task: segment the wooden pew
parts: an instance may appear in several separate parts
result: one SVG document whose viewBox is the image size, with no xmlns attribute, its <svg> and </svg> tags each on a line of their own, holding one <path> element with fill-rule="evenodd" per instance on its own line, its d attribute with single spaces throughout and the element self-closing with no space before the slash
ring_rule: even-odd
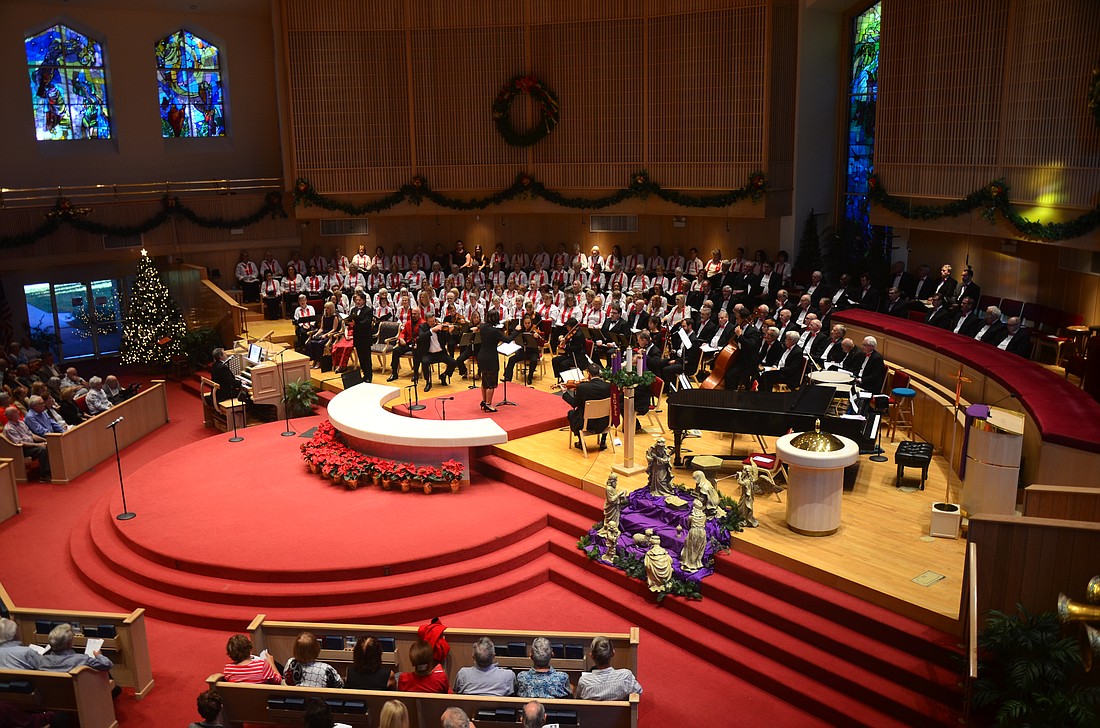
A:
<svg viewBox="0 0 1100 728">
<path fill-rule="evenodd" d="M 68 483 L 91 468 L 115 454 L 114 435 L 105 425 L 120 417 L 126 417 L 117 427 L 118 445 L 120 449 L 127 447 L 168 422 L 167 400 L 163 381 L 155 381 L 131 398 L 62 433 L 52 433 L 46 435 L 51 471 L 51 483 Z"/>
<path fill-rule="evenodd" d="M 450 707 L 459 707 L 467 713 L 479 727 L 516 725 L 518 712 L 530 699 L 510 697 L 494 697 L 379 691 L 308 688 L 223 682 L 220 673 L 208 677 L 208 686 L 217 689 L 223 704 L 222 724 L 237 728 L 245 723 L 256 724 L 301 726 L 303 705 L 312 696 L 328 701 L 335 720 L 357 728 L 368 728 L 376 723 L 384 703 L 394 699 L 401 700 L 409 711 L 409 725 L 418 728 L 438 728 L 443 713 Z M 633 694 L 625 701 L 540 700 L 548 712 L 561 711 L 576 714 L 575 722 L 562 721 L 563 725 L 573 724 L 587 728 L 637 728 L 639 695 Z M 501 711 L 492 719 L 478 717 L 479 711 Z M 286 704 L 287 699 L 300 702 L 292 708 Z"/>
<path fill-rule="evenodd" d="M 0 523 L 21 512 L 16 481 L 16 475 L 15 460 L 6 458 L 0 458 Z M 22 457 L 18 462 L 23 463 Z"/>
<path fill-rule="evenodd" d="M 136 699 L 142 699 L 154 686 L 143 608 L 128 614 L 20 607 L 13 604 L 5 590 L 0 585 L 0 601 L 19 627 L 19 637 L 24 644 L 48 645 L 48 632 L 54 624 L 67 622 L 80 627 L 81 633 L 74 638 L 74 650 L 82 653 L 87 638 L 94 631 L 105 640 L 101 651 L 114 663 L 111 674 L 117 685 L 134 689 Z"/>
<path fill-rule="evenodd" d="M 80 728 L 118 728 L 119 724 L 115 716 L 109 681 L 106 674 L 84 665 L 66 673 L 60 672 L 13 670 L 0 670 L 0 701 L 9 703 L 31 712 L 51 711 L 76 714 Z"/>
<path fill-rule="evenodd" d="M 322 650 L 318 659 L 332 665 L 343 676 L 352 661 L 352 649 L 358 637 L 373 636 L 382 640 L 393 639 L 396 650 L 383 652 L 383 663 L 393 666 L 395 671 L 410 671 L 407 659 L 409 647 L 418 640 L 417 627 L 294 622 L 269 621 L 260 613 L 249 626 L 255 654 L 266 648 L 281 665 L 292 656 L 294 642 L 300 632 L 309 631 L 322 641 Z M 443 665 L 452 686 L 459 669 L 473 664 L 473 647 L 478 638 L 485 636 L 493 641 L 498 650 L 496 661 L 501 667 L 522 671 L 531 667 L 528 649 L 534 638 L 541 636 L 548 638 L 552 644 L 568 645 L 569 655 L 554 658 L 552 664 L 555 670 L 567 672 L 574 687 L 581 672 L 589 670 L 591 666 L 587 653 L 594 633 L 541 632 L 512 630 L 483 630 L 449 627 L 444 634 L 452 650 Z M 640 629 L 633 626 L 629 633 L 607 634 L 615 650 L 612 667 L 629 669 L 637 676 Z M 341 642 L 340 649 L 325 649 L 325 636 Z M 511 642 L 517 649 L 522 642 L 522 652 L 514 648 L 515 655 L 501 655 L 501 648 L 507 649 Z"/>
</svg>

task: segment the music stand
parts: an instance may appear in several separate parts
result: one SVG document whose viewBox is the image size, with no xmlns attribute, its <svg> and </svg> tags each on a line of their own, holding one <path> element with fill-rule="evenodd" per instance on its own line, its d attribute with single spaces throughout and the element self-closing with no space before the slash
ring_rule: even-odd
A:
<svg viewBox="0 0 1100 728">
<path fill-rule="evenodd" d="M 518 406 L 518 404 L 509 400 L 508 401 L 507 392 L 508 381 L 505 377 L 503 381 L 503 395 L 504 399 L 495 406 Z M 510 361 L 511 357 L 523 350 L 520 349 L 510 355 L 505 355 L 506 361 Z"/>
<path fill-rule="evenodd" d="M 878 394 L 871 397 L 870 407 L 878 419 L 877 428 L 877 439 L 875 453 L 868 458 L 872 462 L 888 462 L 888 457 L 883 453 L 885 452 L 881 445 L 882 431 L 882 416 L 889 410 L 889 396 L 884 394 Z"/>
<path fill-rule="evenodd" d="M 476 350 L 480 348 L 481 340 L 481 335 L 480 331 L 473 331 L 467 330 L 462 335 L 460 339 L 459 345 L 462 350 L 469 346 L 475 355 L 471 357 L 472 363 L 469 371 L 471 382 L 467 389 L 473 389 L 477 387 L 476 380 L 476 373 L 477 361 Z"/>
</svg>

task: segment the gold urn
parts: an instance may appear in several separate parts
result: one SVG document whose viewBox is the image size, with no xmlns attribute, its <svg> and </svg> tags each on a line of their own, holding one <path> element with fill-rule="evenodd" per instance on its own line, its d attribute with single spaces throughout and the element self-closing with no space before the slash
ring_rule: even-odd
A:
<svg viewBox="0 0 1100 728">
<path fill-rule="evenodd" d="M 821 431 L 821 422 L 819 418 L 815 423 L 815 431 L 806 431 L 793 438 L 790 443 L 791 447 L 810 452 L 835 452 L 844 448 L 843 442 L 833 434 Z"/>
</svg>

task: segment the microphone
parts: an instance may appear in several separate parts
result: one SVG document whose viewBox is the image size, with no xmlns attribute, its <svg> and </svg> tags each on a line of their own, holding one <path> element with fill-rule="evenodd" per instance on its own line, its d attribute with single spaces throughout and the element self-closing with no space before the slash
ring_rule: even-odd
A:
<svg viewBox="0 0 1100 728">
<path fill-rule="evenodd" d="M 441 401 L 452 401 L 456 398 L 453 396 L 448 396 L 450 397 L 444 397 L 438 399 Z"/>
<path fill-rule="evenodd" d="M 1009 393 L 1009 394 L 997 400 L 993 404 L 985 405 L 986 409 L 985 415 L 979 419 L 988 419 L 991 413 L 991 408 L 1009 399 L 1019 399 L 1019 393 Z"/>
<path fill-rule="evenodd" d="M 105 427 L 105 429 L 109 429 L 114 427 L 118 424 L 124 420 L 124 416 L 120 416 L 112 422 Z"/>
</svg>

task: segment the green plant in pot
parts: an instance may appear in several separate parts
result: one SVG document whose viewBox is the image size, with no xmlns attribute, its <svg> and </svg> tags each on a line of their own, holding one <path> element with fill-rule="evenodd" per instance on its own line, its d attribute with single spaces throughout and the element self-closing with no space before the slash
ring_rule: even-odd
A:
<svg viewBox="0 0 1100 728">
<path fill-rule="evenodd" d="M 1082 727 L 1100 725 L 1100 688 L 1086 684 L 1084 664 L 1075 638 L 1063 636 L 1058 616 L 1053 611 L 1033 616 L 1021 605 L 1017 605 L 1018 614 L 1012 615 L 998 611 L 991 611 L 985 627 L 978 639 L 980 655 L 978 677 L 973 686 L 971 702 L 977 716 L 985 717 L 992 726 L 1021 726 Z"/>
<path fill-rule="evenodd" d="M 318 396 L 311 382 L 299 379 L 292 382 L 286 382 L 283 400 L 287 408 L 289 417 L 300 417 L 312 414 L 314 407 L 318 401 Z"/>
</svg>

